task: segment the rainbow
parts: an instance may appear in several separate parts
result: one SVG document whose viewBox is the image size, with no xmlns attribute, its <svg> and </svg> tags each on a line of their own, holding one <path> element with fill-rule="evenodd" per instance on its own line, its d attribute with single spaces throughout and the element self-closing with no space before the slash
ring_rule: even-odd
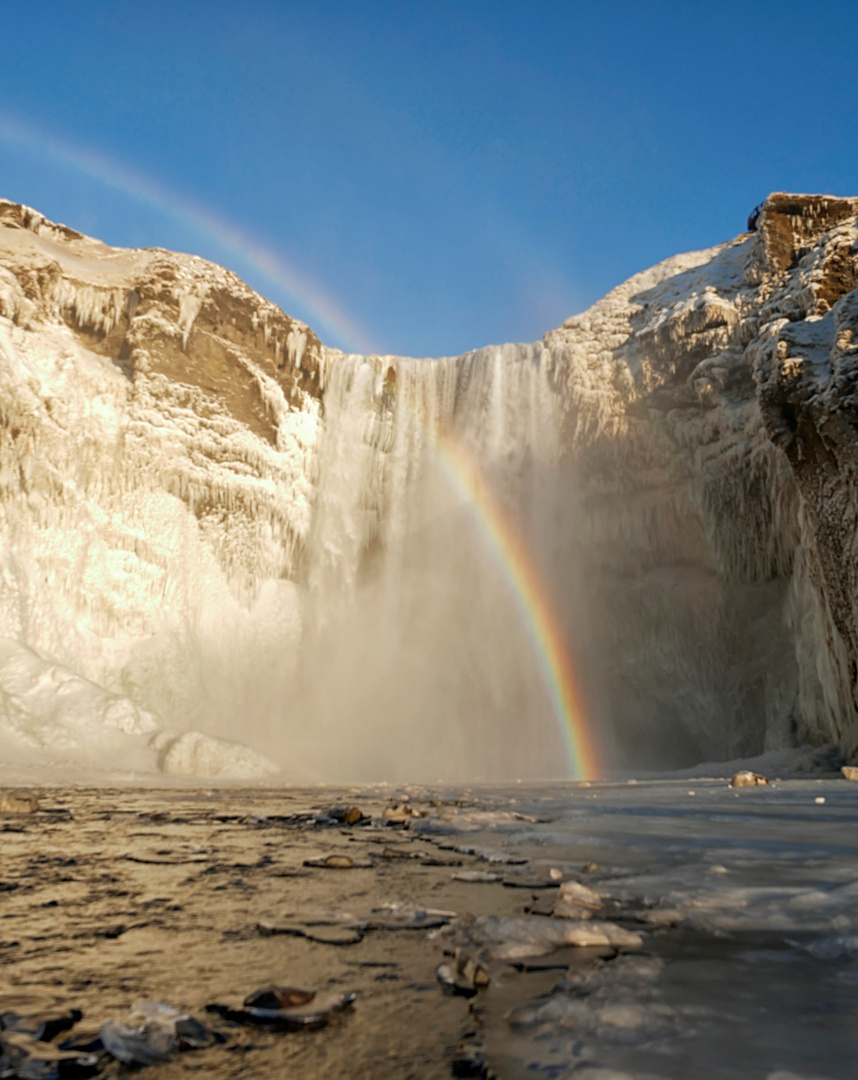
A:
<svg viewBox="0 0 858 1080">
<path fill-rule="evenodd" d="M 539 666 L 563 740 L 572 779 L 597 779 L 601 774 L 599 754 L 588 723 L 586 709 L 562 630 L 549 596 L 536 567 L 517 529 L 485 482 L 479 470 L 458 443 L 451 436 L 429 433 L 445 473 L 456 489 L 464 496 L 483 537 L 508 585 Z"/>
<path fill-rule="evenodd" d="M 507 583 L 537 660 L 563 740 L 572 778 L 589 779 L 600 776 L 599 756 L 586 717 L 586 711 L 560 626 L 548 593 L 518 531 L 482 478 L 480 471 L 450 436 L 427 432 L 446 477 L 464 498 L 484 540 Z M 290 265 L 272 249 L 230 221 L 160 185 L 156 181 L 92 151 L 47 134 L 0 112 L 0 142 L 19 146 L 75 170 L 156 209 L 203 236 L 249 266 L 302 307 L 319 327 L 326 331 L 348 351 L 370 355 L 375 353 L 368 334 L 307 276 Z"/>
<path fill-rule="evenodd" d="M 304 273 L 291 266 L 283 257 L 237 225 L 159 184 L 154 180 L 88 149 L 76 146 L 0 112 L 0 141 L 24 148 L 94 179 L 163 213 L 180 224 L 198 233 L 250 267 L 307 312 L 316 327 L 326 332 L 349 351 L 368 354 L 374 351 L 369 335 Z"/>
</svg>

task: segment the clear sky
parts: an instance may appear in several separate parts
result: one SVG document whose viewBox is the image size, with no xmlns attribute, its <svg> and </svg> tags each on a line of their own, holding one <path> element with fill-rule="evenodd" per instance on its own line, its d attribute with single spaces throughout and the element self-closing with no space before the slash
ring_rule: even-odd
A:
<svg viewBox="0 0 858 1080">
<path fill-rule="evenodd" d="M 455 354 L 491 342 L 534 340 L 638 270 L 679 251 L 712 245 L 743 231 L 748 211 L 772 189 L 858 195 L 858 3 L 680 2 L 341 2 L 32 0 L 4 7 L 0 100 L 0 194 L 114 244 L 185 249 L 226 264 L 287 311 L 308 321 L 329 345 L 415 355 Z"/>
</svg>

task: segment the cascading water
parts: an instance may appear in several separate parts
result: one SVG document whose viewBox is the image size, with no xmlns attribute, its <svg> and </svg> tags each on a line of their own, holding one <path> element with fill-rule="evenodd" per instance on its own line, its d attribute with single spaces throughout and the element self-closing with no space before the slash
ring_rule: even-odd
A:
<svg viewBox="0 0 858 1080">
<path fill-rule="evenodd" d="M 534 538 L 549 536 L 545 477 L 557 468 L 560 450 L 558 397 L 550 385 L 550 354 L 539 345 L 486 348 L 457 359 L 426 360 L 349 357 L 331 367 L 325 390 L 324 436 L 318 450 L 316 502 L 303 573 L 307 589 L 303 643 L 298 668 L 299 691 L 285 722 L 306 732 L 295 736 L 295 761 L 318 772 L 367 779 L 407 776 L 422 779 L 568 775 L 562 731 L 516 603 L 514 569 L 496 558 L 490 526 L 473 492 L 464 487 L 455 453 L 474 459 L 514 525 L 533 540 L 528 547 L 542 574 L 552 575 L 551 549 Z"/>
</svg>

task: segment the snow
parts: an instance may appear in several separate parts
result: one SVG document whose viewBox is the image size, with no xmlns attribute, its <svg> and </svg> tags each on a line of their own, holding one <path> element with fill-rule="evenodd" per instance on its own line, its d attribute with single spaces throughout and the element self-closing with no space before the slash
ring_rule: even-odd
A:
<svg viewBox="0 0 858 1080">
<path fill-rule="evenodd" d="M 168 744 L 160 762 L 160 768 L 166 773 L 192 776 L 237 779 L 258 779 L 277 775 L 280 771 L 278 765 L 253 749 L 220 739 L 216 739 L 198 732 L 185 732 Z"/>
<path fill-rule="evenodd" d="M 528 627 L 521 617 L 513 571 L 489 557 L 493 538 L 455 466 L 456 453 L 477 462 L 503 513 L 522 536 L 580 671 L 581 692 L 607 758 L 636 772 L 693 758 L 717 760 L 788 751 L 797 725 L 817 741 L 836 741 L 848 722 L 842 646 L 818 597 L 798 492 L 785 457 L 766 436 L 755 394 L 785 349 L 784 372 L 812 369 L 821 394 L 852 356 L 842 302 L 829 312 L 811 310 L 829 244 L 851 242 L 852 227 L 840 226 L 783 281 L 758 281 L 754 237 L 675 257 L 637 275 L 533 345 L 503 345 L 443 359 L 350 356 L 320 347 L 308 327 L 286 317 L 228 272 L 194 257 L 161 251 L 120 251 L 53 226 L 34 212 L 3 203 L 8 221 L 0 231 L 0 634 L 148 717 L 173 743 L 159 743 L 160 768 L 219 770 L 218 739 L 248 744 L 247 770 L 274 760 L 288 779 L 561 775 L 568 767 Z M 46 749 L 60 715 L 27 691 L 11 725 L 21 734 L 28 708 Z"/>
</svg>

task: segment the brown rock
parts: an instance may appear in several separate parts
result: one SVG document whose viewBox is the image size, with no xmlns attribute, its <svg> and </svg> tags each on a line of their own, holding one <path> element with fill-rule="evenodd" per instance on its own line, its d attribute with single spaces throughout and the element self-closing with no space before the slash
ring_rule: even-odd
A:
<svg viewBox="0 0 858 1080">
<path fill-rule="evenodd" d="M 304 866 L 327 869 L 339 869 L 367 868 L 372 865 L 371 860 L 355 859 L 345 855 L 331 854 L 331 855 L 304 860 Z"/>
<path fill-rule="evenodd" d="M 768 785 L 770 782 L 768 778 L 762 775 L 749 770 L 740 770 L 733 775 L 730 782 L 730 787 L 738 787 Z"/>
<path fill-rule="evenodd" d="M 841 770 L 845 779 L 850 780 L 858 781 L 858 766 L 852 766 L 844 765 Z"/>
</svg>

